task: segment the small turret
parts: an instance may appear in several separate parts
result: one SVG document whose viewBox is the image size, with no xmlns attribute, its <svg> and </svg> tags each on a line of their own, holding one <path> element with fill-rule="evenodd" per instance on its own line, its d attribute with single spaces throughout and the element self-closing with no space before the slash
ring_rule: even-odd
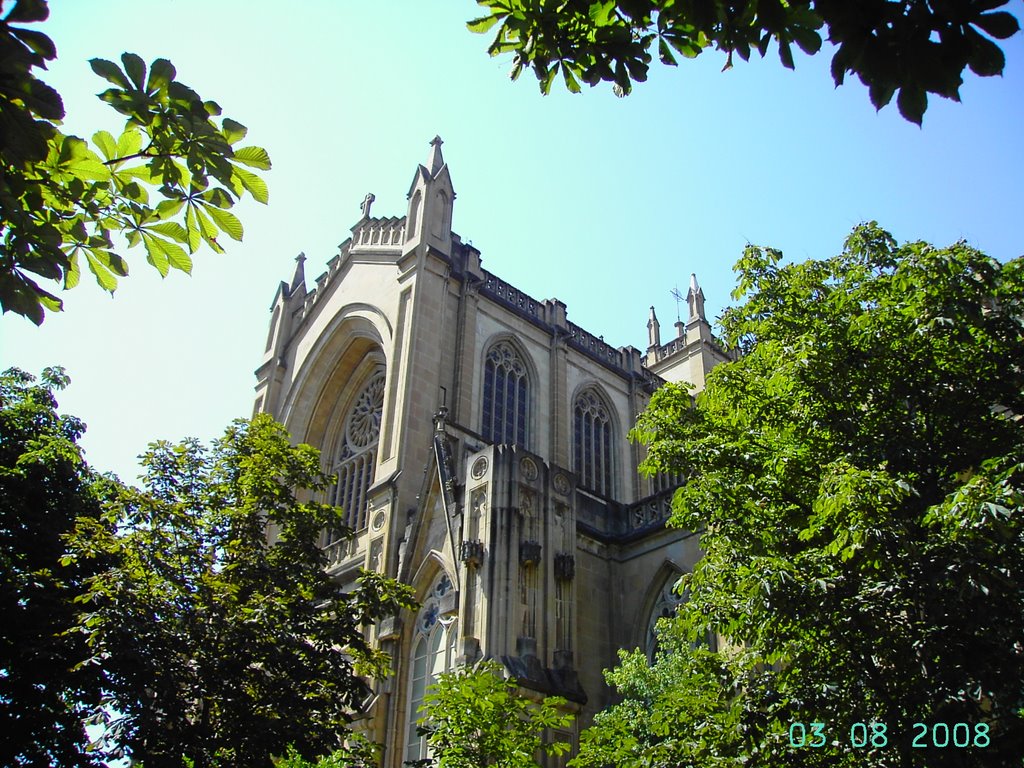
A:
<svg viewBox="0 0 1024 768">
<path fill-rule="evenodd" d="M 452 236 L 451 232 L 452 212 L 455 195 L 447 165 L 444 160 L 441 148 L 443 142 L 438 135 L 431 142 L 426 166 L 422 165 L 418 167 L 408 194 L 409 202 L 403 252 L 408 253 L 422 244 L 432 247 L 447 256 L 451 255 Z"/>
<path fill-rule="evenodd" d="M 650 317 L 647 326 L 648 330 L 649 342 L 648 350 L 661 346 L 660 336 L 660 324 L 656 316 L 654 307 L 650 306 Z"/>
<path fill-rule="evenodd" d="M 687 297 L 687 301 L 689 309 L 689 322 L 696 320 L 707 322 L 704 307 L 704 294 L 697 281 L 696 275 L 692 273 L 690 280 L 690 285 Z"/>
</svg>

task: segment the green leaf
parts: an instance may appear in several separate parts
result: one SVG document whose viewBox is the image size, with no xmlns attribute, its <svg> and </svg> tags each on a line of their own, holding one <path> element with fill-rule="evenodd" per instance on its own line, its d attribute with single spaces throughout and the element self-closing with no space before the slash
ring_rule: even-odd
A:
<svg viewBox="0 0 1024 768">
<path fill-rule="evenodd" d="M 184 227 L 178 222 L 162 222 L 148 226 L 147 229 L 170 237 L 177 242 L 184 243 L 188 243 L 188 234 Z"/>
<path fill-rule="evenodd" d="M 612 22 L 612 18 L 617 6 L 616 0 L 608 0 L 605 2 L 595 2 L 591 4 L 588 13 L 590 19 L 596 27 L 607 26 Z"/>
<path fill-rule="evenodd" d="M 90 60 L 90 65 L 94 73 L 105 79 L 109 82 L 122 88 L 127 90 L 131 88 L 131 84 L 128 79 L 117 65 L 112 62 L 103 59 L 95 58 Z"/>
<path fill-rule="evenodd" d="M 27 23 L 44 21 L 48 18 L 49 12 L 46 0 L 18 0 L 5 17 L 4 21 L 7 25 L 13 22 Z"/>
<path fill-rule="evenodd" d="M 250 193 L 254 199 L 261 203 L 266 204 L 269 199 L 269 194 L 266 182 L 257 174 L 236 165 L 232 167 L 232 180 L 237 179 L 239 185 Z M 240 193 L 240 189 L 235 191 Z"/>
<path fill-rule="evenodd" d="M 899 91 L 897 103 L 900 113 L 908 121 L 921 125 L 924 112 L 927 108 L 927 95 L 923 88 L 905 85 Z"/>
<path fill-rule="evenodd" d="M 117 157 L 117 144 L 112 136 L 109 132 L 100 130 L 93 135 L 93 141 L 103 154 L 106 160 L 111 160 Z"/>
<path fill-rule="evenodd" d="M 137 90 L 142 91 L 145 89 L 146 76 L 146 65 L 143 59 L 136 54 L 128 52 L 124 52 L 121 57 L 125 72 L 129 77 Z"/>
<path fill-rule="evenodd" d="M 243 226 L 237 217 L 229 211 L 214 207 L 206 207 L 205 210 L 221 230 L 225 232 L 233 239 L 237 241 L 241 241 L 243 236 Z"/>
<path fill-rule="evenodd" d="M 221 132 L 228 144 L 232 145 L 242 139 L 247 135 L 248 129 L 243 125 L 229 118 L 225 118 L 222 122 L 222 128 Z"/>
<path fill-rule="evenodd" d="M 195 218 L 198 228 L 203 240 L 217 253 L 224 253 L 223 249 L 217 241 L 218 230 L 204 211 L 199 205 L 192 205 L 189 210 L 194 211 Z"/>
<path fill-rule="evenodd" d="M 155 208 L 158 219 L 165 220 L 177 215 L 180 211 L 185 202 L 183 199 L 174 198 L 161 201 Z"/>
<path fill-rule="evenodd" d="M 1002 74 L 1005 64 L 1005 57 L 999 46 L 968 27 L 965 34 L 966 42 L 971 46 L 968 55 L 968 65 L 973 72 L 981 76 L 993 76 Z"/>
<path fill-rule="evenodd" d="M 56 58 L 56 48 L 51 39 L 43 33 L 37 30 L 22 28 L 8 28 L 10 32 L 33 51 L 47 60 L 51 60 Z"/>
<path fill-rule="evenodd" d="M 226 209 L 232 207 L 235 201 L 227 191 L 219 187 L 215 187 L 202 192 L 198 197 L 215 207 Z"/>
<path fill-rule="evenodd" d="M 140 130 L 134 127 L 130 127 L 125 129 L 119 137 L 117 141 L 117 157 L 126 157 L 135 155 L 141 151 L 142 143 L 142 134 Z"/>
<path fill-rule="evenodd" d="M 780 39 L 779 42 L 779 55 L 783 66 L 789 69 L 794 69 L 795 67 L 792 50 L 788 40 Z"/>
<path fill-rule="evenodd" d="M 869 88 L 869 95 L 872 103 L 876 110 L 880 110 L 890 102 L 895 92 L 896 88 L 894 84 L 885 82 L 873 82 Z"/>
<path fill-rule="evenodd" d="M 671 47 L 667 40 L 662 36 L 659 40 L 659 59 L 662 64 L 670 66 L 677 66 L 677 61 L 675 57 L 672 53 Z"/>
<path fill-rule="evenodd" d="M 68 256 L 68 265 L 64 275 L 64 289 L 71 289 L 77 286 L 80 282 L 81 272 L 78 259 L 78 249 L 74 249 Z"/>
<path fill-rule="evenodd" d="M 104 258 L 105 252 L 89 249 L 85 249 L 85 251 L 89 268 L 96 278 L 98 284 L 106 291 L 113 293 L 117 286 L 117 280 L 108 265 L 108 260 Z"/>
<path fill-rule="evenodd" d="M 240 148 L 234 152 L 233 159 L 248 166 L 263 170 L 269 170 L 271 167 L 271 161 L 266 150 L 260 147 L 252 146 Z"/>
<path fill-rule="evenodd" d="M 201 239 L 201 235 L 196 217 L 196 205 L 189 203 L 186 209 L 186 216 L 185 223 L 188 247 L 190 252 L 195 252 L 199 246 Z"/>
<path fill-rule="evenodd" d="M 1020 29 L 1019 23 L 1015 16 L 1007 12 L 998 12 L 994 13 L 983 14 L 977 17 L 974 24 L 996 39 L 1006 39 L 1017 33 Z"/>
<path fill-rule="evenodd" d="M 467 27 L 469 31 L 476 33 L 484 33 L 491 29 L 500 19 L 502 15 L 496 14 L 480 17 L 467 22 Z"/>
<path fill-rule="evenodd" d="M 572 93 L 580 93 L 581 89 L 579 83 L 566 62 L 561 62 L 561 69 L 564 81 L 568 90 Z"/>
<path fill-rule="evenodd" d="M 176 70 L 169 60 L 161 58 L 155 60 L 151 65 L 148 79 L 146 85 L 146 91 L 152 93 L 166 89 L 176 76 Z"/>
<path fill-rule="evenodd" d="M 165 247 L 166 241 L 156 236 L 144 231 L 142 234 L 142 238 L 147 254 L 147 261 L 156 268 L 162 277 L 166 277 L 169 271 L 170 262 Z"/>
</svg>

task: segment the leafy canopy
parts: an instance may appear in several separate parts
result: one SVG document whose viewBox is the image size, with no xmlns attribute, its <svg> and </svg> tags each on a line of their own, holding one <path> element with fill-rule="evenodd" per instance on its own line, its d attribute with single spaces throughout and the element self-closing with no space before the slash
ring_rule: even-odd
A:
<svg viewBox="0 0 1024 768">
<path fill-rule="evenodd" d="M 611 678 L 626 695 L 624 726 L 603 718 L 604 733 L 592 738 L 603 749 L 623 748 L 640 765 L 666 765 L 644 758 L 643 745 L 658 743 L 669 764 L 772 766 L 1017 766 L 1024 748 L 1024 433 L 1024 259 L 1000 263 L 962 242 L 940 249 L 921 242 L 901 244 L 873 223 L 855 228 L 840 256 L 785 266 L 776 250 L 749 246 L 738 264 L 740 304 L 721 320 L 726 338 L 744 353 L 737 362 L 716 367 L 694 402 L 686 388 L 670 385 L 656 392 L 633 434 L 649 446 L 646 469 L 681 473 L 689 479 L 674 500 L 673 524 L 702 532 L 703 556 L 686 585 L 691 590 L 667 641 L 682 659 L 660 656 L 652 672 L 630 655 Z M 941 748 L 932 737 L 935 723 L 968 725 L 972 748 Z M 823 723 L 825 745 L 792 747 L 788 731 L 793 723 Z M 860 748 L 850 743 L 855 723 L 882 724 L 885 735 Z M 712 630 L 728 649 L 716 662 L 690 644 Z M 924 723 L 929 736 L 915 749 L 916 723 Z M 646 724 L 637 724 L 640 702 L 652 710 Z"/>
<path fill-rule="evenodd" d="M 59 131 L 65 108 L 59 94 L 36 76 L 57 55 L 53 42 L 41 31 L 16 25 L 44 21 L 48 15 L 47 0 L 16 0 L 0 23 L 0 281 L 0 309 L 24 315 L 39 325 L 47 310 L 60 311 L 63 302 L 36 281 L 41 278 L 59 283 L 64 290 L 78 285 L 85 265 L 103 289 L 114 292 L 118 278 L 128 274 L 127 262 L 115 251 L 115 235 L 123 233 L 128 248 L 143 245 L 147 260 L 165 277 L 171 268 L 190 273 L 193 255 L 202 244 L 222 253 L 221 234 L 241 241 L 244 227 L 230 209 L 246 192 L 262 204 L 268 201 L 267 183 L 253 170 L 268 170 L 272 164 L 265 149 L 240 145 L 248 129 L 222 114 L 220 107 L 177 80 L 174 65 L 162 58 L 148 66 L 136 54 L 124 53 L 120 65 L 100 59 L 90 61 L 93 71 L 110 84 L 98 97 L 127 119 L 119 136 L 100 130 L 88 141 Z"/>
<path fill-rule="evenodd" d="M 88 705 L 99 703 L 101 679 L 94 667 L 76 666 L 88 654 L 82 636 L 74 631 L 78 611 L 73 600 L 94 568 L 61 567 L 60 560 L 65 550 L 62 537 L 72 529 L 77 518 L 96 519 L 100 513 L 99 499 L 89 490 L 93 479 L 76 442 L 85 428 L 79 420 L 57 414 L 55 394 L 69 382 L 62 369 L 46 369 L 39 383 L 29 374 L 13 369 L 0 374 L 0 616 L 0 715 L 0 764 L 10 766 L 94 766 L 97 761 L 85 751 L 86 739 L 82 723 Z"/>
<path fill-rule="evenodd" d="M 185 757 L 197 768 L 219 764 L 269 766 L 272 755 L 284 755 L 290 744 L 303 759 L 331 752 L 340 746 L 349 722 L 370 691 L 359 675 L 384 675 L 387 657 L 369 641 L 368 626 L 412 604 L 411 590 L 378 574 L 364 571 L 353 590 L 343 593 L 326 572 L 326 555 L 316 542 L 323 528 L 344 529 L 339 508 L 301 499 L 324 490 L 334 480 L 321 471 L 318 451 L 307 445 L 292 446 L 283 427 L 264 414 L 249 421 L 238 421 L 208 450 L 192 439 L 179 444 L 154 443 L 142 459 L 146 471 L 143 489 L 107 482 L 102 519 L 80 518 L 65 562 L 106 564 L 89 582 L 81 600 L 81 627 L 92 655 L 86 663 L 103 669 L 106 698 L 93 717 L 105 726 L 105 741 L 151 768 L 180 765 Z"/>
<path fill-rule="evenodd" d="M 507 768 L 536 768 L 536 754 L 555 756 L 565 754 L 570 747 L 566 742 L 545 742 L 543 736 L 547 730 L 568 728 L 575 717 L 565 710 L 566 700 L 560 697 L 546 697 L 538 702 L 531 701 L 520 692 L 515 680 L 504 678 L 502 667 L 495 661 L 483 661 L 472 667 L 465 667 L 441 674 L 436 682 L 428 688 L 420 725 L 427 738 L 433 757 L 421 762 L 440 768 L 477 768 L 488 765 L 498 765 Z"/>
<path fill-rule="evenodd" d="M 569 91 L 580 92 L 582 83 L 613 82 L 617 95 L 629 94 L 634 82 L 646 81 L 654 49 L 661 63 L 675 67 L 678 56 L 692 59 L 711 46 L 726 53 L 725 70 L 732 66 L 734 54 L 746 61 L 754 51 L 765 57 L 774 40 L 782 66 L 794 68 L 793 45 L 810 55 L 820 52 L 824 38 L 835 47 L 830 71 L 837 87 L 851 73 L 867 85 L 872 105 L 881 110 L 896 93 L 899 111 L 905 119 L 921 124 L 929 93 L 957 100 L 965 68 L 981 76 L 1001 75 L 1005 64 L 1003 52 L 994 41 L 1008 38 L 1019 30 L 1018 18 L 1003 9 L 1008 0 L 726 0 L 477 0 L 489 13 L 468 23 L 470 30 L 483 33 L 497 25 L 497 32 L 488 50 L 491 55 L 514 53 L 512 78 L 516 80 L 525 68 L 533 69 L 543 93 L 548 93 L 559 71 Z"/>
</svg>

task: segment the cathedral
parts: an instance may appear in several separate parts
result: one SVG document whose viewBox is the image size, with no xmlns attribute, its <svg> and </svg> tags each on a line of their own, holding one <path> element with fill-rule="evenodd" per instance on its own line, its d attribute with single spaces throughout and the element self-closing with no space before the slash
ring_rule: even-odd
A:
<svg viewBox="0 0 1024 768">
<path fill-rule="evenodd" d="M 654 309 L 649 310 L 647 350 L 612 346 L 569 320 L 566 305 L 557 299 L 536 300 L 482 267 L 481 253 L 451 230 L 455 193 L 440 138 L 433 139 L 425 165 L 416 167 L 403 216 L 371 216 L 372 194 L 364 200 L 361 217 L 315 284 L 307 289 L 301 254 L 291 281 L 281 283 L 274 297 L 265 354 L 257 373 L 256 411 L 271 414 L 286 426 L 295 441 L 316 445 L 337 481 L 327 500 L 342 507 L 354 537 L 323 533 L 331 571 L 341 584 L 352 583 L 360 567 L 376 570 L 414 586 L 420 609 L 379 623 L 374 629 L 376 642 L 391 655 L 393 675 L 376 683 L 365 721 L 369 736 L 384 745 L 384 768 L 427 756 L 426 745 L 414 726 L 427 687 L 441 671 L 483 658 L 497 659 L 525 690 L 565 696 L 578 714 L 577 731 L 611 700 L 601 672 L 616 663 L 618 648 L 653 648 L 653 625 L 679 602 L 671 587 L 701 556 L 696 535 L 664 526 L 670 511 L 671 478 L 645 478 L 636 471 L 645 450 L 626 435 L 655 388 L 667 381 L 687 381 L 700 389 L 711 366 L 731 358 L 712 335 L 697 279 L 690 280 L 686 317 L 664 343 Z M 554 734 L 575 744 L 578 732 Z"/>
</svg>

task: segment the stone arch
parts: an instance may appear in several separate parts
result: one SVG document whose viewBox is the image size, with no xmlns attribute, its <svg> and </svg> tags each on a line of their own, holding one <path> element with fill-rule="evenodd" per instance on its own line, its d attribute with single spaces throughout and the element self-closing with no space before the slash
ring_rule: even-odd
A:
<svg viewBox="0 0 1024 768">
<path fill-rule="evenodd" d="M 305 442 L 327 449 L 329 418 L 344 395 L 344 390 L 367 357 L 371 356 L 391 374 L 391 366 L 385 351 L 390 344 L 392 328 L 379 309 L 366 304 L 350 304 L 342 308 L 318 337 L 316 343 L 298 367 L 279 417 L 296 442 Z M 394 405 L 385 400 L 384 420 L 388 419 Z"/>
<path fill-rule="evenodd" d="M 534 360 L 517 336 L 507 332 L 500 332 L 489 337 L 481 347 L 479 370 L 480 380 L 477 396 L 476 424 L 480 425 L 480 432 L 487 440 L 492 438 L 485 422 L 494 413 L 488 409 L 488 395 L 495 397 L 494 390 L 489 391 L 488 369 L 488 359 L 492 352 L 504 345 L 512 350 L 524 366 L 526 385 L 525 415 L 516 418 L 524 418 L 525 439 L 521 442 L 524 448 L 530 448 L 536 436 L 537 400 L 539 389 L 539 375 Z M 515 399 L 516 406 L 520 400 Z"/>
<path fill-rule="evenodd" d="M 666 590 L 674 591 L 675 584 L 686 573 L 676 562 L 666 559 L 657 570 L 649 583 L 648 589 L 634 622 L 636 629 L 635 645 L 644 650 L 649 659 L 653 659 L 656 646 L 652 630 L 657 619 L 672 614 L 675 610 L 668 610 L 683 601 L 683 597 L 666 595 Z"/>
<path fill-rule="evenodd" d="M 399 700 L 407 713 L 405 731 L 402 735 L 401 748 L 405 760 L 415 760 L 427 757 L 425 742 L 416 732 L 417 711 L 422 704 L 426 689 L 440 673 L 451 669 L 454 664 L 458 634 L 458 617 L 445 612 L 450 608 L 447 602 L 456 595 L 454 581 L 439 552 L 431 550 L 423 559 L 412 582 L 420 608 L 414 613 L 408 612 L 404 629 L 399 674 L 401 685 Z"/>
<path fill-rule="evenodd" d="M 577 386 L 570 399 L 571 445 L 572 468 L 581 486 L 605 496 L 615 498 L 620 484 L 619 476 L 622 464 L 622 437 L 624 432 L 620 423 L 619 415 L 604 387 L 595 380 L 588 380 Z M 603 422 L 604 426 L 599 430 L 597 426 Z M 591 450 L 586 450 L 589 442 Z M 589 433 L 590 441 L 585 437 Z"/>
<path fill-rule="evenodd" d="M 447 193 L 442 188 L 435 191 L 435 204 L 431 224 L 431 234 L 436 237 L 441 238 L 445 237 L 445 230 L 447 226 L 450 232 L 450 202 Z"/>
<path fill-rule="evenodd" d="M 423 198 L 421 190 L 417 190 L 414 194 L 409 209 L 409 221 L 406 233 L 406 240 L 416 237 L 417 233 L 417 227 L 422 214 L 422 206 Z"/>
</svg>

